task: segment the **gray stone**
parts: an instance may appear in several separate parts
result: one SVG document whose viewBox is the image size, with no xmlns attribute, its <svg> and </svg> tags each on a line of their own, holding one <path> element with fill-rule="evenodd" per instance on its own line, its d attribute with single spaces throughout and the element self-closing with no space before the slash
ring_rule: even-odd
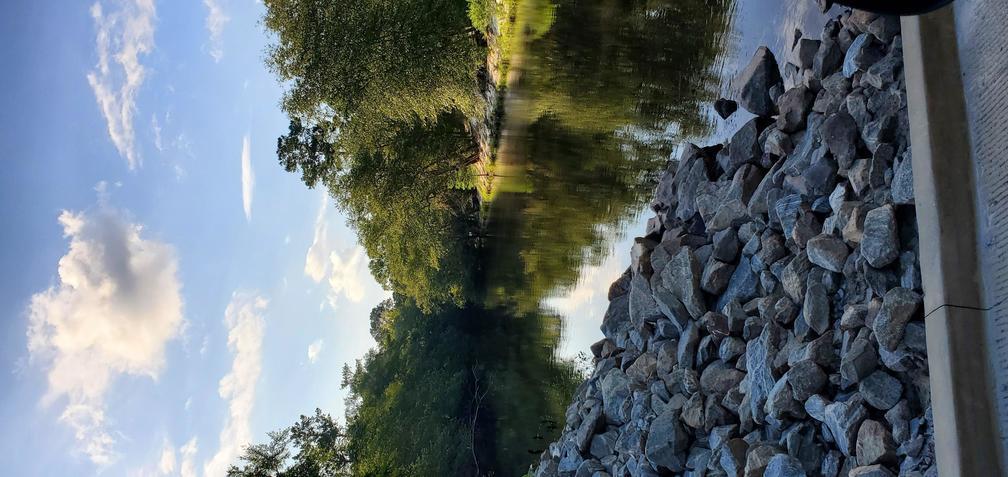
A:
<svg viewBox="0 0 1008 477">
<path fill-rule="evenodd" d="M 771 458 L 764 472 L 763 476 L 768 477 L 807 477 L 801 461 L 796 458 L 785 454 L 777 454 Z"/>
<path fill-rule="evenodd" d="M 810 69 L 813 65 L 814 60 L 820 46 L 821 41 L 808 38 L 803 38 L 799 39 L 794 49 L 794 57 L 797 66 L 803 69 Z"/>
<path fill-rule="evenodd" d="M 825 234 L 821 234 L 807 241 L 806 250 L 810 262 L 832 272 L 841 273 L 849 252 L 849 249 L 843 241 L 831 235 Z"/>
<path fill-rule="evenodd" d="M 720 311 L 731 301 L 736 300 L 741 303 L 748 301 L 756 296 L 759 281 L 757 274 L 753 272 L 750 259 L 744 256 L 740 260 L 733 273 L 726 288 L 718 299 L 715 305 L 715 309 Z"/>
<path fill-rule="evenodd" d="M 682 472 L 685 464 L 682 454 L 688 446 L 690 438 L 685 428 L 681 425 L 678 413 L 673 410 L 667 410 L 655 418 L 649 429 L 645 446 L 644 453 L 650 463 L 658 470 L 664 469 L 671 472 Z"/>
<path fill-rule="evenodd" d="M 746 222 L 748 217 L 747 216 L 748 211 L 746 206 L 738 199 L 732 199 L 721 204 L 716 213 L 707 225 L 707 230 L 711 232 L 715 232 L 738 226 Z"/>
<path fill-rule="evenodd" d="M 781 282 L 785 292 L 796 303 L 803 303 L 806 283 L 806 275 L 811 267 L 811 263 L 808 258 L 806 253 L 802 252 L 794 256 L 781 272 Z"/>
<path fill-rule="evenodd" d="M 804 409 L 801 403 L 795 400 L 793 391 L 786 377 L 781 377 L 775 384 L 768 394 L 767 400 L 764 409 L 767 415 L 767 420 L 772 419 L 783 420 L 788 418 L 797 419 L 804 417 Z"/>
<path fill-rule="evenodd" d="M 739 244 L 737 234 L 735 229 L 729 228 L 716 233 L 713 238 L 713 257 L 723 262 L 732 262 L 737 256 L 739 249 Z"/>
<path fill-rule="evenodd" d="M 791 387 L 794 398 L 799 401 L 805 401 L 818 392 L 827 384 L 827 375 L 816 363 L 811 360 L 801 360 L 793 365 L 784 375 Z"/>
<path fill-rule="evenodd" d="M 602 322 L 600 329 L 606 337 L 616 342 L 620 333 L 628 327 L 630 322 L 629 307 L 629 295 L 625 294 L 616 297 L 610 301 Z"/>
<path fill-rule="evenodd" d="M 765 152 L 781 157 L 788 155 L 793 151 L 794 145 L 790 135 L 781 131 L 775 127 L 768 128 L 768 130 L 764 146 Z"/>
<path fill-rule="evenodd" d="M 635 274 L 632 280 L 631 285 L 629 305 L 629 312 L 631 321 L 635 326 L 640 327 L 646 322 L 654 322 L 662 316 L 654 299 L 651 287 L 648 278 L 642 274 Z"/>
<path fill-rule="evenodd" d="M 824 285 L 818 282 L 810 285 L 806 291 L 802 313 L 809 328 L 815 331 L 817 335 L 823 334 L 826 330 L 830 328 L 831 321 L 830 316 L 830 300 Z"/>
<path fill-rule="evenodd" d="M 768 48 L 761 46 L 756 51 L 752 59 L 745 69 L 736 78 L 734 87 L 737 92 L 739 104 L 748 111 L 759 116 L 768 116 L 774 114 L 775 107 L 770 96 L 770 90 L 773 86 L 782 82 L 778 65 L 772 53 Z"/>
<path fill-rule="evenodd" d="M 892 427 L 892 434 L 895 440 L 899 442 L 903 442 L 909 440 L 910 436 L 909 425 L 911 414 L 907 400 L 901 400 L 894 406 L 890 410 L 885 413 L 885 417 Z"/>
<path fill-rule="evenodd" d="M 906 155 L 903 159 L 898 161 L 893 170 L 893 178 L 891 184 L 891 193 L 894 203 L 899 204 L 914 204 L 913 173 L 910 155 Z"/>
<path fill-rule="evenodd" d="M 735 337 L 727 337 L 720 343 L 718 356 L 722 360 L 727 362 L 732 360 L 744 353 L 746 349 L 746 345 L 744 341 Z"/>
<path fill-rule="evenodd" d="M 842 354 L 840 370 L 842 385 L 846 387 L 858 383 L 876 369 L 879 360 L 879 356 L 874 347 L 868 339 L 864 338 L 856 338 L 847 352 Z"/>
<path fill-rule="evenodd" d="M 876 268 L 882 268 L 893 262 L 899 255 L 899 247 L 896 229 L 896 220 L 894 210 L 890 204 L 870 210 L 865 216 L 863 237 L 861 243 L 861 254 L 870 265 Z"/>
<path fill-rule="evenodd" d="M 715 101 L 713 105 L 716 112 L 722 119 L 726 119 L 732 115 L 736 111 L 738 106 L 736 102 L 725 98 L 720 98 Z"/>
<path fill-rule="evenodd" d="M 862 33 L 856 37 L 846 53 L 843 64 L 842 69 L 844 76 L 850 78 L 858 71 L 865 71 L 884 56 L 881 45 L 871 33 Z"/>
<path fill-rule="evenodd" d="M 716 260 L 709 260 L 701 278 L 701 289 L 706 292 L 715 295 L 722 293 L 727 286 L 735 270 L 735 265 Z"/>
<path fill-rule="evenodd" d="M 849 474 L 849 477 L 896 477 L 893 473 L 881 465 L 877 464 L 874 465 L 857 467 L 852 469 Z"/>
<path fill-rule="evenodd" d="M 602 398 L 604 407 L 604 414 L 609 421 L 616 423 L 623 423 L 626 416 L 625 409 L 629 402 L 630 394 L 630 380 L 622 371 L 617 368 L 609 371 L 602 380 L 601 385 Z"/>
<path fill-rule="evenodd" d="M 789 194 L 776 201 L 774 208 L 785 236 L 790 236 L 793 230 L 794 224 L 797 219 L 799 208 L 802 204 L 802 200 L 800 194 Z"/>
<path fill-rule="evenodd" d="M 866 419 L 861 425 L 857 435 L 856 454 L 858 464 L 864 466 L 876 464 L 887 464 L 891 465 L 896 463 L 895 444 L 889 432 L 883 424 L 877 421 Z"/>
<path fill-rule="evenodd" d="M 728 476 L 735 477 L 742 477 L 745 471 L 746 457 L 749 447 L 749 443 L 740 438 L 734 438 L 727 441 L 721 449 L 720 461 L 721 467 Z"/>
<path fill-rule="evenodd" d="M 758 119 L 754 118 L 746 123 L 733 134 L 728 146 L 728 154 L 724 156 L 719 155 L 719 163 L 727 176 L 731 176 L 740 167 L 744 164 L 757 160 L 761 154 L 758 141 L 759 134 L 758 123 Z"/>
<path fill-rule="evenodd" d="M 700 326 L 694 321 L 690 321 L 679 339 L 677 354 L 677 360 L 681 367 L 692 369 L 697 346 L 700 340 Z"/>
<path fill-rule="evenodd" d="M 877 370 L 859 383 L 859 392 L 869 406 L 882 411 L 887 411 L 898 403 L 902 395 L 903 389 L 902 385 L 898 380 L 882 370 Z"/>
<path fill-rule="evenodd" d="M 728 336 L 731 332 L 730 328 L 731 324 L 728 317 L 721 313 L 711 311 L 705 314 L 701 321 L 703 328 L 706 329 L 709 334 L 719 342 L 724 338 Z"/>
<path fill-rule="evenodd" d="M 820 422 L 825 422 L 825 409 L 828 404 L 831 404 L 822 396 L 817 394 L 811 396 L 805 401 L 804 406 L 806 413 L 814 419 Z"/>
<path fill-rule="evenodd" d="M 747 393 L 754 418 L 762 416 L 766 399 L 777 380 L 773 367 L 773 361 L 779 351 L 782 340 L 781 335 L 783 330 L 773 323 L 767 323 L 757 339 L 748 343 L 745 356 L 748 375 L 747 376 L 749 388 Z"/>
<path fill-rule="evenodd" d="M 655 375 L 657 367 L 657 360 L 654 352 L 650 351 L 641 354 L 627 369 L 625 374 L 633 380 L 639 382 L 649 382 Z"/>
<path fill-rule="evenodd" d="M 575 477 L 595 477 L 598 472 L 605 472 L 605 468 L 599 461 L 593 460 L 585 460 L 578 468 L 574 476 Z"/>
<path fill-rule="evenodd" d="M 764 444 L 760 445 L 754 445 L 747 454 L 746 459 L 746 463 L 744 477 L 762 477 L 771 459 L 779 453 L 780 449 L 773 445 Z"/>
<path fill-rule="evenodd" d="M 882 305 L 872 325 L 873 330 L 880 346 L 885 349 L 891 351 L 896 349 L 903 337 L 906 324 L 915 314 L 921 305 L 922 299 L 920 295 L 911 290 L 904 288 L 894 288 L 885 294 Z"/>
<path fill-rule="evenodd" d="M 844 57 L 844 52 L 834 39 L 824 38 L 817 51 L 813 61 L 812 71 L 815 77 L 822 78 L 829 76 L 840 68 Z"/>
<path fill-rule="evenodd" d="M 822 135 L 823 141 L 836 161 L 840 170 L 846 170 L 852 165 L 857 153 L 857 138 L 859 133 L 858 126 L 851 114 L 844 112 L 839 112 L 828 116 L 822 125 Z"/>
<path fill-rule="evenodd" d="M 613 454 L 615 445 L 618 435 L 618 431 L 614 429 L 603 433 L 594 435 L 590 444 L 589 453 L 595 458 L 600 459 Z"/>
<path fill-rule="evenodd" d="M 814 93 L 803 85 L 799 85 L 784 92 L 780 97 L 777 102 L 779 113 L 777 120 L 777 126 L 779 130 L 788 133 L 792 133 L 804 128 L 807 116 L 811 110 L 812 104 L 815 98 Z"/>
<path fill-rule="evenodd" d="M 688 247 L 683 247 L 673 257 L 663 271 L 662 276 L 665 287 L 682 303 L 693 318 L 699 318 L 707 311 L 703 302 L 700 287 L 700 279 L 702 271 L 698 262 Z"/>
<path fill-rule="evenodd" d="M 596 400 L 591 406 L 588 412 L 584 417 L 574 434 L 574 441 L 577 446 L 579 451 L 583 453 L 588 450 L 590 442 L 597 431 L 603 429 L 605 424 L 605 418 L 601 404 Z"/>
<path fill-rule="evenodd" d="M 681 417 L 682 421 L 685 425 L 695 429 L 699 429 L 703 428 L 705 424 L 704 415 L 704 397 L 698 392 L 694 392 L 682 407 Z"/>
<path fill-rule="evenodd" d="M 862 79 L 862 81 L 878 89 L 881 89 L 896 82 L 902 70 L 902 55 L 891 52 L 890 53 L 867 69 Z"/>
<path fill-rule="evenodd" d="M 700 379 L 700 387 L 703 394 L 708 395 L 723 395 L 740 383 L 746 374 L 731 367 L 721 360 L 718 360 L 713 362 L 702 371 Z"/>
<path fill-rule="evenodd" d="M 849 457 L 855 454 L 855 444 L 860 426 L 868 414 L 863 405 L 855 398 L 844 402 L 833 402 L 825 407 L 825 423 L 833 436 L 839 450 Z"/>
</svg>

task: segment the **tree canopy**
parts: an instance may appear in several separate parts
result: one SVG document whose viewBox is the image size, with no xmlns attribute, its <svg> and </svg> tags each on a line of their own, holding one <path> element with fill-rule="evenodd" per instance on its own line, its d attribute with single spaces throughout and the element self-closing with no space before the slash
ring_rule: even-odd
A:
<svg viewBox="0 0 1008 477">
<path fill-rule="evenodd" d="M 268 433 L 268 442 L 251 445 L 245 448 L 239 463 L 231 466 L 227 473 L 227 477 L 338 477 L 349 476 L 349 458 L 347 454 L 346 434 L 336 419 L 316 408 L 314 416 L 302 415 L 296 423 L 289 427 Z"/>
</svg>

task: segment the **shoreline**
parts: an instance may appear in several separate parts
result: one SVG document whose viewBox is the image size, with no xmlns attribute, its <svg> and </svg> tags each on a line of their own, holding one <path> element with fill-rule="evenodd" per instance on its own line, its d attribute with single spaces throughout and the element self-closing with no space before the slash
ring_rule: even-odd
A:
<svg viewBox="0 0 1008 477">
<path fill-rule="evenodd" d="M 898 19 L 847 11 L 828 22 L 820 38 L 798 38 L 782 69 L 769 51 L 762 47 L 737 80 L 735 101 L 758 117 L 742 125 L 724 145 L 686 146 L 679 161 L 671 161 L 657 188 L 652 207 L 656 214 L 631 251 L 632 265 L 609 289 L 610 303 L 601 327 L 606 338 L 592 346 L 594 371 L 573 396 L 563 435 L 542 454 L 535 476 L 703 475 L 844 476 L 935 475 L 934 442 L 923 321 L 901 40 Z"/>
</svg>

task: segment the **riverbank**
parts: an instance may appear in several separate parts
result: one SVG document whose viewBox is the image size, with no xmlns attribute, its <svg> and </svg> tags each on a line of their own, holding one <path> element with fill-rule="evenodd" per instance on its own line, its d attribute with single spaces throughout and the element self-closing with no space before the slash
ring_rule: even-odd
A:
<svg viewBox="0 0 1008 477">
<path fill-rule="evenodd" d="M 609 288 L 610 303 L 601 327 L 606 338 L 592 346 L 594 371 L 573 396 L 562 436 L 542 454 L 536 476 L 711 475 L 838 476 L 935 475 L 934 449 L 921 291 L 899 21 L 859 12 L 846 12 L 828 23 L 817 39 L 797 36 L 782 73 L 775 56 L 762 47 L 736 80 L 737 104 L 754 115 L 724 145 L 685 146 L 679 161 L 670 161 L 651 204 L 656 215 L 632 249 L 632 266 Z M 718 112 L 730 115 L 736 103 L 724 102 Z"/>
</svg>

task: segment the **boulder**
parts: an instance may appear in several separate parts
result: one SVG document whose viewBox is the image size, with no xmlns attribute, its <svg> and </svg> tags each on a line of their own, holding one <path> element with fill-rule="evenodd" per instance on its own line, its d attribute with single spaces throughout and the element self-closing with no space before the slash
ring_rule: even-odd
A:
<svg viewBox="0 0 1008 477">
<path fill-rule="evenodd" d="M 745 109 L 758 116 L 769 116 L 775 113 L 776 109 L 770 93 L 772 87 L 782 82 L 778 65 L 773 54 L 768 48 L 761 46 L 756 51 L 750 62 L 735 80 L 734 87 L 737 93 L 739 104 Z"/>
<path fill-rule="evenodd" d="M 893 262 L 899 256 L 899 246 L 896 228 L 896 219 L 894 209 L 890 204 L 867 211 L 864 221 L 864 230 L 861 242 L 861 256 L 872 266 L 876 268 L 882 268 Z"/>
</svg>

